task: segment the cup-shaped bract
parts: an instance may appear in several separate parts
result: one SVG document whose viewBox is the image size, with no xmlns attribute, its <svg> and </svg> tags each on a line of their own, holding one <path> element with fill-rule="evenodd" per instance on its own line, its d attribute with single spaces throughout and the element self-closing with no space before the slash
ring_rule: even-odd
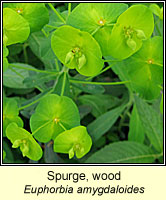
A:
<svg viewBox="0 0 166 200">
<path fill-rule="evenodd" d="M 79 126 L 74 128 L 73 128 L 70 130 L 65 131 L 60 134 L 55 138 L 54 143 L 54 151 L 58 153 L 62 153 L 69 154 L 69 157 L 70 159 L 74 157 L 74 153 L 75 154 L 77 158 L 81 158 L 89 152 L 91 148 L 92 144 L 92 140 L 88 133 L 85 126 Z"/>
<path fill-rule="evenodd" d="M 144 42 L 140 50 L 133 55 L 127 59 L 123 61 L 126 67 L 126 71 L 128 74 L 129 78 L 131 81 L 131 85 L 134 91 L 138 92 L 142 98 L 144 98 L 148 100 L 154 99 L 159 97 L 161 88 L 160 87 L 160 86 L 163 82 L 163 50 L 162 45 L 163 47 L 163 41 L 162 37 L 158 36 L 149 39 Z"/>
<path fill-rule="evenodd" d="M 109 55 L 109 47 L 108 43 L 112 29 L 113 26 L 111 24 L 116 22 L 117 18 L 128 8 L 128 5 L 123 3 L 80 3 L 71 13 L 67 19 L 67 24 L 68 24 L 83 31 L 84 31 L 88 32 L 92 34 L 93 32 L 99 28 L 99 30 L 94 34 L 94 38 L 96 39 L 100 46 L 102 51 L 103 56 L 105 56 Z"/>
<path fill-rule="evenodd" d="M 93 37 L 87 32 L 80 31 L 80 30 L 67 25 L 65 25 L 55 30 L 55 31 L 52 36 L 51 45 L 53 50 L 55 54 L 62 63 L 69 68 L 74 69 L 75 67 L 77 71 L 81 74 L 87 76 L 91 76 L 95 75 L 99 73 L 103 66 L 103 63 L 101 50 L 99 45 Z M 79 60 L 80 59 L 83 54 L 83 56 L 80 62 Z M 73 58 L 71 53 L 73 53 L 74 58 Z"/>
<path fill-rule="evenodd" d="M 29 24 L 31 32 L 33 32 L 40 31 L 44 26 L 46 24 L 49 22 L 49 16 L 48 9 L 46 8 L 44 3 L 5 3 L 4 2 L 3 7 L 8 7 L 12 9 L 20 15 L 26 19 Z"/>
<path fill-rule="evenodd" d="M 64 126 L 66 130 L 80 125 L 80 118 L 78 109 L 75 103 L 68 97 L 62 96 L 62 97 L 55 94 L 50 94 L 42 99 L 38 105 L 36 109 L 34 114 L 31 116 L 30 120 L 30 124 L 31 130 L 37 140 L 44 143 L 48 142 L 52 139 L 56 139 L 54 138 L 60 133 L 64 131 Z"/>
<path fill-rule="evenodd" d="M 25 156 L 32 160 L 38 161 L 36 160 L 39 160 L 41 158 L 43 153 L 41 148 L 40 146 L 29 132 L 24 129 L 20 127 L 15 123 L 10 123 L 7 128 L 6 131 L 6 135 L 9 140 L 10 140 L 13 145 L 13 146 L 11 147 L 16 148 L 20 147 L 20 149 L 22 152 L 23 156 Z"/>
<path fill-rule="evenodd" d="M 10 8 L 4 8 L 3 11 L 3 37 L 7 38 L 5 40 L 6 43 L 3 45 L 9 45 L 13 44 L 20 43 L 24 42 L 28 38 L 30 31 L 29 23 L 21 16 L 12 9 Z"/>
<path fill-rule="evenodd" d="M 9 51 L 7 47 L 5 46 L 3 46 L 3 72 L 4 72 L 8 69 L 8 65 L 9 65 L 7 57 L 9 53 Z"/>
<path fill-rule="evenodd" d="M 6 136 L 6 129 L 8 125 L 12 122 L 15 122 L 19 127 L 23 127 L 23 123 L 22 119 L 18 116 L 19 114 L 19 110 L 17 105 L 17 101 L 13 99 L 5 98 L 4 97 L 3 106 L 3 136 Z"/>
<path fill-rule="evenodd" d="M 147 7 L 143 5 L 134 5 L 130 7 L 130 8 L 120 15 L 115 26 L 113 27 L 109 42 L 109 55 L 113 56 L 115 58 L 119 59 L 123 59 L 127 58 L 136 52 L 141 48 L 142 44 L 142 40 L 150 38 L 153 32 L 154 28 L 154 20 L 153 15 L 150 9 Z M 128 39 L 132 39 L 136 44 L 136 48 L 133 48 L 127 44 Z M 141 35 L 142 37 L 139 36 Z"/>
</svg>

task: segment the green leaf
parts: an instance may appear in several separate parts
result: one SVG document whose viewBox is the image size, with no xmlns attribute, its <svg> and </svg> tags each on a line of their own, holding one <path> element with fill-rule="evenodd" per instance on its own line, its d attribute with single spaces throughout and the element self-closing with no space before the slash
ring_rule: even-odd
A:
<svg viewBox="0 0 166 200">
<path fill-rule="evenodd" d="M 3 85 L 10 88 L 24 89 L 28 88 L 32 88 L 31 86 L 29 87 L 23 82 L 26 77 L 27 79 L 30 75 L 29 71 L 26 69 L 17 68 L 17 66 L 20 67 L 24 67 L 33 69 L 35 68 L 27 64 L 21 63 L 11 63 L 13 64 L 9 64 L 9 68 L 4 72 L 3 77 L 4 78 L 3 81 Z M 13 65 L 16 65 L 16 67 L 11 66 Z"/>
<path fill-rule="evenodd" d="M 9 8 L 4 8 L 3 11 L 3 37 L 5 37 L 5 44 L 8 45 L 19 43 L 25 42 L 24 41 L 28 38 L 30 31 L 29 23 L 21 16 L 11 9 Z"/>
<path fill-rule="evenodd" d="M 3 7 L 8 7 L 10 8 L 25 19 L 29 24 L 32 33 L 33 32 L 38 31 L 42 29 L 44 25 L 48 23 L 49 22 L 49 18 L 48 9 L 46 8 L 44 3 L 5 3 L 4 2 Z"/>
<path fill-rule="evenodd" d="M 154 28 L 154 22 L 153 15 L 150 9 L 147 7 L 143 5 L 133 5 L 123 13 L 120 16 L 117 21 L 116 25 L 114 25 L 110 38 L 108 45 L 109 45 L 109 55 L 113 56 L 115 58 L 119 59 L 123 59 L 127 58 L 136 52 L 141 48 L 142 44 L 142 39 L 140 39 L 137 35 L 137 30 L 141 30 L 146 37 L 146 38 L 150 38 L 153 32 Z M 127 44 L 128 39 L 129 39 L 135 42 L 135 47 L 128 45 Z"/>
<path fill-rule="evenodd" d="M 128 141 L 124 141 L 122 142 L 116 142 L 108 145 L 103 148 L 95 153 L 86 160 L 86 163 L 138 163 L 153 163 L 156 155 L 154 155 L 150 148 L 142 144 L 135 142 Z"/>
<path fill-rule="evenodd" d="M 28 39 L 28 42 L 30 47 L 32 51 L 44 64 L 47 69 L 56 69 L 55 60 L 56 58 L 52 49 L 51 48 L 51 34 L 52 36 L 51 32 L 47 38 L 42 32 L 34 32 L 36 33 L 32 33 Z"/>
<path fill-rule="evenodd" d="M 141 143 L 145 142 L 144 141 L 144 129 L 142 125 L 142 123 L 139 118 L 138 112 L 135 103 L 131 114 L 129 126 L 129 130 L 128 139 L 130 141 L 135 141 Z"/>
<path fill-rule="evenodd" d="M 74 67 L 81 74 L 87 76 L 91 76 L 95 75 L 99 73 L 103 66 L 102 54 L 101 53 L 100 47 L 96 41 L 89 33 L 81 31 L 80 30 L 67 25 L 63 26 L 62 26 L 55 31 L 52 36 L 51 46 L 55 54 L 62 63 L 66 66 L 73 69 Z M 66 55 L 67 56 L 69 52 L 74 52 L 74 58 L 69 64 L 65 63 L 66 59 Z M 80 68 L 78 62 L 79 58 L 84 54 L 86 61 L 82 67 Z"/>
<path fill-rule="evenodd" d="M 119 104 L 120 104 L 120 100 L 117 98 L 113 96 L 109 95 L 95 94 L 97 95 L 83 95 L 78 98 L 79 101 L 84 105 L 89 105 L 92 109 L 92 113 L 95 117 L 99 117 L 100 115 L 105 113 L 108 109 L 115 107 Z"/>
<path fill-rule="evenodd" d="M 159 86 L 163 83 L 163 41 L 162 37 L 156 36 L 152 38 L 145 41 L 142 46 L 140 50 L 132 56 L 124 61 L 124 63 L 126 67 L 125 71 L 128 73 L 129 80 L 131 80 L 131 84 L 134 91 L 138 92 L 142 97 L 149 100 L 153 99 L 158 98 L 160 94 L 160 90 L 161 90 Z"/>
<path fill-rule="evenodd" d="M 85 155 L 90 151 L 92 145 L 92 141 L 90 136 L 89 136 L 85 126 L 79 126 L 74 128 L 73 128 L 70 130 L 65 131 L 61 133 L 55 138 L 54 143 L 54 151 L 60 153 L 68 153 L 70 159 L 74 157 L 74 155 L 75 153 L 77 158 L 81 158 Z"/>
<path fill-rule="evenodd" d="M 136 96 L 135 97 L 135 101 L 136 105 L 140 120 L 141 120 L 142 125 L 144 128 L 145 133 L 150 141 L 151 143 L 157 151 L 162 152 L 163 146 L 163 122 L 160 116 L 152 107 L 153 106 L 148 105 L 145 101 L 140 98 Z"/>
<path fill-rule="evenodd" d="M 92 138 L 93 142 L 97 141 L 97 140 L 109 130 L 117 120 L 120 115 L 124 109 L 126 105 L 124 105 L 124 104 L 120 106 L 107 112 L 100 116 L 95 120 L 89 124 L 87 128 Z"/>
<path fill-rule="evenodd" d="M 6 156 L 6 153 L 3 149 L 3 160 L 4 160 Z"/>
<path fill-rule="evenodd" d="M 123 13 L 128 7 L 128 5 L 127 4 L 119 3 L 80 3 L 72 12 L 67 19 L 67 24 L 68 24 L 83 31 L 84 31 L 88 32 L 92 34 L 95 30 L 99 29 L 94 35 L 94 37 L 97 41 L 100 44 L 103 55 L 110 55 L 108 54 L 109 46 L 108 46 L 110 35 L 112 30 L 112 26 L 107 25 L 110 24 L 115 23 L 119 15 Z"/>
<path fill-rule="evenodd" d="M 61 97 L 55 94 L 50 94 L 42 99 L 38 105 L 36 109 L 34 114 L 31 116 L 30 120 L 30 124 L 31 130 L 37 140 L 45 143 L 53 139 L 60 133 L 64 131 L 64 126 L 66 130 L 80 125 L 80 118 L 78 109 L 74 102 L 69 98 L 64 96 Z"/>
<path fill-rule="evenodd" d="M 23 123 L 22 119 L 17 115 L 19 115 L 19 111 L 16 100 L 8 98 L 5 98 L 3 102 L 3 136 L 6 136 L 6 129 L 8 125 L 12 122 L 15 122 L 18 126 L 23 127 Z"/>
<path fill-rule="evenodd" d="M 36 161 L 40 159 L 41 158 L 43 153 L 41 148 L 39 144 L 38 144 L 30 133 L 24 129 L 19 127 L 18 126 L 16 123 L 12 123 L 7 127 L 6 132 L 6 134 L 9 140 L 10 140 L 13 145 L 13 146 L 11 147 L 16 148 L 20 147 L 20 149 L 22 152 L 23 156 L 27 156 L 28 158 L 32 160 L 36 160 Z"/>
</svg>

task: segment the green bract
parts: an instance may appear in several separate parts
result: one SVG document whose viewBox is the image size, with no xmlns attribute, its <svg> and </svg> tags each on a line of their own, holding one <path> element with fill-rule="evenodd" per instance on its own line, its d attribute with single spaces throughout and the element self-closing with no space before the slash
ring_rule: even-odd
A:
<svg viewBox="0 0 166 200">
<path fill-rule="evenodd" d="M 29 24 L 31 31 L 31 32 L 40 31 L 43 27 L 43 26 L 49 22 L 49 16 L 47 8 L 46 8 L 44 3 L 4 3 L 3 6 L 11 8 L 20 15 L 24 17 L 27 21 Z"/>
<path fill-rule="evenodd" d="M 19 127 L 18 126 L 16 123 L 12 123 L 7 127 L 6 132 L 6 134 L 8 138 L 11 142 L 14 145 L 11 147 L 16 148 L 20 147 L 20 149 L 22 152 L 23 156 L 27 156 L 29 159 L 34 160 L 39 160 L 42 156 L 43 153 L 41 148 L 39 144 L 38 144 L 30 133 L 24 129 Z"/>
<path fill-rule="evenodd" d="M 3 11 L 3 37 L 4 45 L 9 45 L 13 44 L 20 43 L 24 42 L 28 38 L 30 31 L 29 24 L 25 19 L 10 8 L 4 8 Z"/>
<path fill-rule="evenodd" d="M 66 66 L 72 69 L 76 68 L 77 71 L 81 74 L 87 76 L 92 76 L 98 73 L 99 73 L 103 66 L 102 55 L 100 48 L 100 47 L 96 41 L 89 33 L 81 31 L 80 30 L 67 25 L 66 25 L 59 28 L 53 33 L 52 38 L 51 45 L 53 50 L 55 54 L 62 63 Z"/>
<path fill-rule="evenodd" d="M 109 47 L 108 42 L 110 39 L 110 35 L 112 30 L 112 26 L 111 24 L 116 22 L 118 16 L 124 12 L 128 7 L 128 5 L 127 4 L 119 3 L 80 3 L 72 12 L 67 19 L 67 24 L 74 26 L 75 28 L 79 28 L 80 30 L 85 31 L 91 33 L 91 34 L 95 32 L 95 30 L 99 29 L 94 35 L 94 37 L 97 41 L 100 44 L 103 55 L 109 55 Z"/>
<path fill-rule="evenodd" d="M 8 64 L 8 59 L 6 57 L 8 56 L 9 52 L 7 47 L 5 46 L 3 46 L 3 72 L 5 72 L 7 70 L 8 66 L 9 62 Z"/>
<path fill-rule="evenodd" d="M 134 5 L 129 8 L 129 9 L 119 16 L 117 22 L 113 28 L 112 31 L 109 42 L 109 55 L 113 56 L 114 58 L 123 59 L 124 59 L 130 56 L 140 49 L 142 45 L 142 40 L 150 38 L 154 29 L 154 22 L 153 15 L 150 9 L 147 7 L 143 5 Z"/>
<path fill-rule="evenodd" d="M 35 113 L 31 116 L 30 123 L 31 130 L 37 140 L 41 142 L 47 142 L 55 138 L 58 134 L 62 132 L 66 129 L 69 129 L 80 125 L 80 118 L 78 109 L 74 102 L 69 98 L 64 96 L 61 97 L 55 94 L 51 94 L 41 100 L 35 111 Z"/>
<path fill-rule="evenodd" d="M 160 93 L 160 89 L 161 90 L 159 86 L 162 84 L 163 80 L 163 49 L 162 47 L 163 41 L 162 37 L 158 36 L 156 36 L 152 38 L 145 41 L 142 46 L 140 50 L 129 58 L 124 61 L 125 67 L 126 65 L 126 70 L 128 74 L 131 81 L 132 88 L 137 92 L 144 98 L 150 100 L 158 97 Z"/>
<path fill-rule="evenodd" d="M 70 130 L 65 131 L 57 136 L 54 141 L 54 151 L 60 153 L 64 153 L 69 154 L 69 157 L 70 159 L 74 157 L 74 155 L 75 153 L 77 158 L 81 158 L 90 151 L 92 144 L 92 142 L 91 138 L 88 134 L 86 127 L 82 126 L 78 126 L 78 127 L 73 128 Z"/>
<path fill-rule="evenodd" d="M 3 136 L 7 135 L 6 134 L 6 129 L 8 125 L 12 122 L 18 123 L 17 124 L 18 126 L 23 127 L 23 123 L 22 119 L 18 116 L 19 114 L 19 112 L 16 100 L 7 98 L 4 98 L 3 107 Z"/>
</svg>

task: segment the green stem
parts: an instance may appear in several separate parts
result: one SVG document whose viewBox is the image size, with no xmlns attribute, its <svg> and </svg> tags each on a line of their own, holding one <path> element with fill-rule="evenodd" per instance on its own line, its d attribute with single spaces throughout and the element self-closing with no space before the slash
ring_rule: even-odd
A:
<svg viewBox="0 0 166 200">
<path fill-rule="evenodd" d="M 42 30 L 41 30 L 45 37 L 46 37 L 47 39 L 48 35 L 43 28 Z"/>
<path fill-rule="evenodd" d="M 36 85 L 35 88 L 39 90 L 40 92 L 44 92 L 43 89 Z"/>
<path fill-rule="evenodd" d="M 55 62 L 57 71 L 59 72 L 60 70 L 59 64 L 57 59 L 55 57 Z"/>
<path fill-rule="evenodd" d="M 93 36 L 101 27 L 102 26 L 98 26 L 91 34 Z"/>
<path fill-rule="evenodd" d="M 84 84 L 99 85 L 119 85 L 127 83 L 131 82 L 130 81 L 126 81 L 116 82 L 94 82 L 82 81 L 70 79 L 70 82 L 75 83 Z"/>
<path fill-rule="evenodd" d="M 105 26 L 114 26 L 116 24 L 114 23 L 110 24 L 105 24 Z"/>
<path fill-rule="evenodd" d="M 123 60 L 102 60 L 105 62 L 121 62 Z"/>
<path fill-rule="evenodd" d="M 44 25 L 49 28 L 57 29 L 58 27 L 50 25 L 46 24 L 48 25 Z"/>
<path fill-rule="evenodd" d="M 23 46 L 23 51 L 25 63 L 28 63 L 28 57 L 26 49 L 28 46 L 28 44 L 26 42 Z"/>
<path fill-rule="evenodd" d="M 65 87 L 66 81 L 67 72 L 64 72 L 63 83 L 62 83 L 61 96 L 65 95 L 64 94 Z"/>
<path fill-rule="evenodd" d="M 67 130 L 60 121 L 59 123 L 58 121 L 58 123 L 61 127 L 62 128 L 66 131 Z"/>
<path fill-rule="evenodd" d="M 55 75 L 60 73 L 58 72 L 49 72 L 51 71 L 40 70 L 38 69 L 25 67 L 13 64 L 9 64 L 9 66 L 16 68 L 23 69 L 31 71 L 33 71 L 41 73 L 54 74 Z"/>
<path fill-rule="evenodd" d="M 70 15 L 71 11 L 71 3 L 68 3 L 68 17 Z"/>
<path fill-rule="evenodd" d="M 51 3 L 48 3 L 48 4 L 53 11 L 61 21 L 65 24 L 66 24 L 66 22 L 56 9 L 54 7 Z"/>
</svg>

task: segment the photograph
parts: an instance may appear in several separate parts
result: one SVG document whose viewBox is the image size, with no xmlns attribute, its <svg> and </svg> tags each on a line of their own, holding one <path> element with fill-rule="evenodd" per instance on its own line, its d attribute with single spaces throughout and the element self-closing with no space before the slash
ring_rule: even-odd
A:
<svg viewBox="0 0 166 200">
<path fill-rule="evenodd" d="M 110 2 L 66 2 L 22 1 L 6 1 L 2 3 L 1 14 L 2 22 L 1 29 L 1 37 L 3 41 L 1 46 L 3 59 L 1 73 L 1 95 L 3 122 L 1 129 L 1 165 L 24 165 L 28 166 L 43 165 L 89 165 L 93 164 L 124 165 L 164 165 L 165 143 L 164 123 L 165 115 L 165 85 L 163 64 L 164 60 L 164 43 L 163 2 L 148 2 L 144 1 L 134 2 L 130 1 Z"/>
</svg>

